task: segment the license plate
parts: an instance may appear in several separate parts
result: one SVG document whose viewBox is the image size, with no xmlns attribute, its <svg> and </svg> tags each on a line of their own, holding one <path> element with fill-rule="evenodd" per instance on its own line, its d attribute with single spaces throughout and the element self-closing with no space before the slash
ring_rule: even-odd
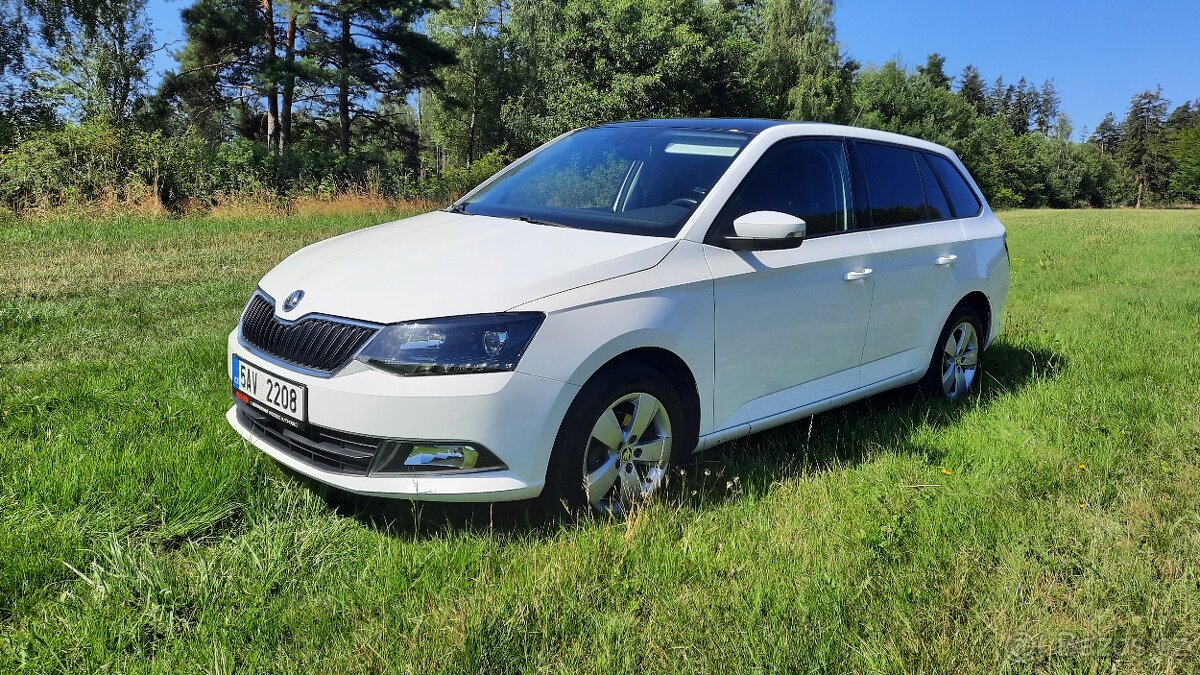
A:
<svg viewBox="0 0 1200 675">
<path fill-rule="evenodd" d="M 234 355 L 232 360 L 233 385 L 235 393 L 239 392 L 250 399 L 247 403 L 284 422 L 294 426 L 300 426 L 307 420 L 307 390 L 305 386 L 285 379 L 275 374 L 257 367 Z"/>
</svg>

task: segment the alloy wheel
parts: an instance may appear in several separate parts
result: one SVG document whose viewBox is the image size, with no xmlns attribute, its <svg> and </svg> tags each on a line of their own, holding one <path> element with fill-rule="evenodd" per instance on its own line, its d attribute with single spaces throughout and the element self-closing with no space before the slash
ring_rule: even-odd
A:
<svg viewBox="0 0 1200 675">
<path fill-rule="evenodd" d="M 971 387 L 977 375 L 979 363 L 979 336 L 972 322 L 964 320 L 958 323 L 949 334 L 943 348 L 943 354 L 941 380 L 944 394 L 949 398 L 957 398 L 965 394 Z"/>
<path fill-rule="evenodd" d="M 606 408 L 594 424 L 585 449 L 583 471 L 585 491 L 588 501 L 600 512 L 621 515 L 632 505 L 658 490 L 665 480 L 672 444 L 671 421 L 666 408 L 655 396 L 642 392 L 635 392 L 621 397 Z"/>
</svg>

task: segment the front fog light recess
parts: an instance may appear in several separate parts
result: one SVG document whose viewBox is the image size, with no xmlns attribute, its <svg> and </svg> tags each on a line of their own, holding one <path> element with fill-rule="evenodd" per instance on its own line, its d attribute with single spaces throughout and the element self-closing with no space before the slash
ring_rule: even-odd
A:
<svg viewBox="0 0 1200 675">
<path fill-rule="evenodd" d="M 447 442 L 443 443 L 398 441 L 390 440 L 384 442 L 381 446 L 371 473 L 399 473 L 438 470 L 479 470 L 504 468 L 504 464 L 491 453 L 482 447 L 469 443 Z"/>
</svg>

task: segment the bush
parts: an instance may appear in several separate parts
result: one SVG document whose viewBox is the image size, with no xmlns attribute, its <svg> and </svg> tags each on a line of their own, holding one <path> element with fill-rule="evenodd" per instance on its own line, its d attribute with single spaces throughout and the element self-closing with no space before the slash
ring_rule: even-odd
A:
<svg viewBox="0 0 1200 675">
<path fill-rule="evenodd" d="M 454 167 L 418 182 L 404 162 L 404 153 L 377 151 L 346 157 L 324 148 L 317 139 L 299 139 L 284 156 L 242 137 L 214 144 L 192 133 L 166 137 L 163 133 L 120 129 L 104 124 L 90 123 L 37 132 L 0 156 L 0 206 L 16 211 L 73 206 L 149 205 L 168 208 L 198 203 L 210 206 L 229 200 L 289 200 L 296 197 L 331 198 L 347 192 L 391 198 L 421 199 L 445 202 L 473 188 L 506 164 L 502 149 L 494 150 L 468 167 Z"/>
</svg>

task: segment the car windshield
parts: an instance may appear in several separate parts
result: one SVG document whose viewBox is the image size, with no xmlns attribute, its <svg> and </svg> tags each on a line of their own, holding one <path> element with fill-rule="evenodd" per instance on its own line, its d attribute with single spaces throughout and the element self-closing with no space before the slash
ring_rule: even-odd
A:
<svg viewBox="0 0 1200 675">
<path fill-rule="evenodd" d="M 746 134 L 676 128 L 621 126 L 593 128 L 573 133 L 505 170 L 497 180 L 451 209 L 458 212 L 518 219 L 536 223 L 574 228 L 666 237 L 673 237 L 750 138 Z"/>
</svg>

